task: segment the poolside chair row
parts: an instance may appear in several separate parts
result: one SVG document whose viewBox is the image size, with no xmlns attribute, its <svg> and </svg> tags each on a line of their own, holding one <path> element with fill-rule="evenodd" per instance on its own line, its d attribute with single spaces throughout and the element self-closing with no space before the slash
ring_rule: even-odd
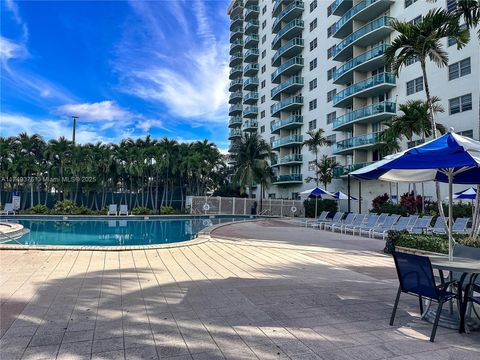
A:
<svg viewBox="0 0 480 360">
<path fill-rule="evenodd" d="M 5 202 L 4 209 L 0 211 L 0 215 L 7 215 L 11 214 L 15 215 L 15 211 L 16 211 L 13 203 L 6 203 Z"/>
<path fill-rule="evenodd" d="M 116 204 L 111 204 L 110 206 L 109 204 L 107 215 L 116 215 L 120 216 L 125 215 L 129 215 L 128 206 L 129 205 L 120 205 L 120 209 Z"/>
</svg>

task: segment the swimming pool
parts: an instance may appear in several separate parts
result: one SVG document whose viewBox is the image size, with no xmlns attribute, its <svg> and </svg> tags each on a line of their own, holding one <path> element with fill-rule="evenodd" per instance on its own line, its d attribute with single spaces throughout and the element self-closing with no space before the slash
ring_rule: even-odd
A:
<svg viewBox="0 0 480 360">
<path fill-rule="evenodd" d="M 12 221 L 21 224 L 31 231 L 14 241 L 5 242 L 7 244 L 42 245 L 100 246 L 120 246 L 153 245 L 175 243 L 194 239 L 200 231 L 209 226 L 226 222 L 247 220 L 251 217 L 214 216 L 216 217 L 152 218 L 147 219 L 139 218 L 69 218 L 65 220 L 61 218 L 28 218 L 2 219 L 2 221 Z"/>
</svg>

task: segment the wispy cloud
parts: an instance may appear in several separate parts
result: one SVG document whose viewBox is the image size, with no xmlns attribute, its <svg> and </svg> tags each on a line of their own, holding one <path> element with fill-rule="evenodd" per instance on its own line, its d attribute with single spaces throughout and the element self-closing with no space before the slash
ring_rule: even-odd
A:
<svg viewBox="0 0 480 360">
<path fill-rule="evenodd" d="M 28 54 L 27 50 L 23 44 L 14 42 L 13 40 L 7 38 L 0 35 L 0 57 L 3 66 L 8 67 L 8 60 L 14 59 L 25 58 Z"/>
<path fill-rule="evenodd" d="M 58 113 L 65 115 L 75 115 L 81 117 L 82 121 L 88 121 L 86 122 L 97 121 L 129 120 L 135 117 L 131 112 L 120 107 L 113 101 L 106 100 L 100 102 L 92 103 L 66 104 L 58 107 Z"/>
</svg>

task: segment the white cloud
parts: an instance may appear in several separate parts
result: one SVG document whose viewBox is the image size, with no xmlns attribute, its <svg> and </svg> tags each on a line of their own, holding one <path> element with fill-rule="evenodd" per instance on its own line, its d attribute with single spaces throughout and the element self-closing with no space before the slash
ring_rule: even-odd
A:
<svg viewBox="0 0 480 360">
<path fill-rule="evenodd" d="M 141 120 L 137 122 L 136 127 L 146 132 L 149 132 L 151 128 L 161 128 L 165 130 L 169 130 L 164 127 L 162 120 L 148 119 L 144 119 L 146 120 Z"/>
<path fill-rule="evenodd" d="M 120 107 L 114 101 L 106 100 L 101 102 L 89 103 L 69 104 L 63 105 L 58 108 L 58 113 L 64 115 L 75 115 L 80 117 L 82 121 L 102 121 L 129 120 L 135 117 L 131 112 Z"/>
<path fill-rule="evenodd" d="M 6 38 L 7 37 L 0 36 L 0 58 L 2 62 L 5 66 L 9 60 L 17 58 L 23 58 L 27 56 L 28 52 L 24 45 L 16 43 L 10 39 Z"/>
</svg>

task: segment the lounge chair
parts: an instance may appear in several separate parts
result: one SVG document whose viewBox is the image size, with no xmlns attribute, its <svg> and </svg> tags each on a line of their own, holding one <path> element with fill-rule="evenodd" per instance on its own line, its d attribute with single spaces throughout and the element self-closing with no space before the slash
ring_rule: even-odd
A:
<svg viewBox="0 0 480 360">
<path fill-rule="evenodd" d="M 409 218 L 409 221 L 407 225 L 407 229 L 413 227 L 418 219 L 420 217 L 417 215 L 411 215 L 407 218 Z"/>
<path fill-rule="evenodd" d="M 343 227 L 343 231 L 346 235 L 347 231 L 351 231 L 353 236 L 355 229 L 359 228 L 364 222 L 367 216 L 366 214 L 358 214 L 355 218 L 351 225 L 345 226 Z"/>
<path fill-rule="evenodd" d="M 424 216 L 422 217 L 417 219 L 413 227 L 411 227 L 407 228 L 407 231 L 414 234 L 421 234 L 427 231 L 427 230 L 430 226 L 431 220 L 432 220 L 432 216 Z"/>
<path fill-rule="evenodd" d="M 392 226 L 390 230 L 399 231 L 401 231 L 406 230 L 410 221 L 410 217 L 400 217 L 396 223 Z"/>
<path fill-rule="evenodd" d="M 440 216 L 438 216 L 435 222 L 433 227 L 429 227 L 427 230 L 427 232 L 440 233 L 445 233 L 445 227 L 443 218 Z"/>
<path fill-rule="evenodd" d="M 392 228 L 399 219 L 401 215 L 397 215 L 393 214 L 389 216 L 388 216 L 383 224 L 379 226 L 376 226 L 370 230 L 369 236 L 372 238 L 376 236 L 374 235 L 377 234 L 382 235 L 382 239 L 385 240 L 386 235 L 388 231 L 392 229 Z"/>
<path fill-rule="evenodd" d="M 0 214 L 5 215 L 9 215 L 11 212 L 14 216 L 15 212 L 14 205 L 13 203 L 5 203 L 4 209 L 1 212 L 0 210 Z"/>
<path fill-rule="evenodd" d="M 335 232 L 335 228 L 337 228 L 340 230 L 343 225 L 350 225 L 354 219 L 356 215 L 357 214 L 351 213 L 350 212 L 342 222 L 342 220 L 335 222 L 329 223 L 324 225 L 324 229 L 326 230 L 328 229 L 334 232 Z"/>
<path fill-rule="evenodd" d="M 113 215 L 115 215 L 115 217 L 118 213 L 118 206 L 116 204 L 113 204 L 109 205 L 107 214 L 108 216 Z"/>
<path fill-rule="evenodd" d="M 343 212 L 336 212 L 331 220 L 326 219 L 323 221 L 318 223 L 318 228 L 320 229 L 324 229 L 324 226 L 329 223 L 335 223 L 340 221 L 343 217 L 345 213 Z"/>
<path fill-rule="evenodd" d="M 127 215 L 128 217 L 128 205 L 122 205 L 121 203 L 119 213 L 120 217 L 122 215 Z"/>
<path fill-rule="evenodd" d="M 468 218 L 457 218 L 453 224 L 452 227 L 452 233 L 460 234 L 464 234 L 467 233 L 467 228 L 468 222 L 471 220 Z M 443 224 L 443 218 L 442 220 L 440 216 L 437 220 L 437 222 L 440 218 L 441 222 L 441 226 L 437 228 L 435 225 L 433 229 L 432 228 L 433 233 L 440 234 L 446 234 L 445 228 Z"/>
<path fill-rule="evenodd" d="M 322 212 L 318 217 L 317 219 L 313 220 L 306 220 L 305 222 L 305 226 L 314 226 L 314 225 L 326 220 L 329 213 L 328 211 L 322 211 Z"/>
<path fill-rule="evenodd" d="M 378 221 L 380 216 L 376 214 L 370 214 L 367 219 L 366 222 L 357 228 L 358 232 L 358 235 L 362 236 L 363 233 L 369 233 L 372 228 L 376 225 Z M 355 235 L 355 229 L 353 229 L 352 235 Z"/>
</svg>

